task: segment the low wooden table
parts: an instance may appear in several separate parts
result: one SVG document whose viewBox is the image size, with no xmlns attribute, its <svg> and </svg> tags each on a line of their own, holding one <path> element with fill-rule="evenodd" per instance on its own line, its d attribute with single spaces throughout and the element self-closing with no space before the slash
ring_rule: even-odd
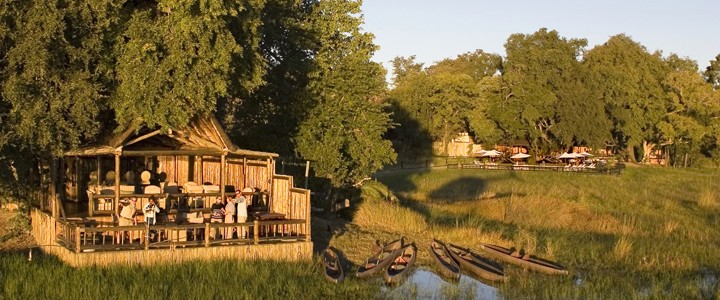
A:
<svg viewBox="0 0 720 300">
<path fill-rule="evenodd" d="M 255 212 L 254 214 L 253 212 L 253 217 L 257 220 L 261 221 L 272 220 L 283 220 L 285 219 L 285 215 L 280 213 L 272 212 Z"/>
</svg>

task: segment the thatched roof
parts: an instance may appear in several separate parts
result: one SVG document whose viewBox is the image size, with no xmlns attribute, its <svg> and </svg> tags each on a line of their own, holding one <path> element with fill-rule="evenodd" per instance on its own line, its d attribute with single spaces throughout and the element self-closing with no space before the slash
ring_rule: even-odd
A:
<svg viewBox="0 0 720 300">
<path fill-rule="evenodd" d="M 136 122 L 128 126 L 122 131 L 108 137 L 96 145 L 84 147 L 65 152 L 63 156 L 85 156 L 114 155 L 117 151 L 122 155 L 140 155 L 144 153 L 151 155 L 156 155 L 160 153 L 167 155 L 175 154 L 180 155 L 209 155 L 214 154 L 219 155 L 225 153 L 229 155 L 268 158 L 278 157 L 275 153 L 248 150 L 238 148 L 231 140 L 214 117 L 196 117 L 185 127 L 176 129 L 172 128 L 148 128 L 144 122 Z"/>
</svg>

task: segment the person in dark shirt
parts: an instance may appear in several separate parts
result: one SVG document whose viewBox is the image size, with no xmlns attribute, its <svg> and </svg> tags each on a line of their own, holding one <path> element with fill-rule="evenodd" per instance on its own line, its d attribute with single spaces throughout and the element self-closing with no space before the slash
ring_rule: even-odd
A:
<svg viewBox="0 0 720 300">
<path fill-rule="evenodd" d="M 225 215 L 225 211 L 224 207 L 222 203 L 222 197 L 217 197 L 215 203 L 211 207 L 211 214 L 210 223 L 222 223 Z M 211 236 L 215 238 L 215 239 L 219 239 L 220 231 L 216 228 L 211 228 Z"/>
</svg>

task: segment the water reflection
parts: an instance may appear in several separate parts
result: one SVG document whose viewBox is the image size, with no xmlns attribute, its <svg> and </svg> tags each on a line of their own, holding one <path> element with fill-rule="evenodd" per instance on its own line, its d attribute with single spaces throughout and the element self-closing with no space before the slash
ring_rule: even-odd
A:
<svg viewBox="0 0 720 300">
<path fill-rule="evenodd" d="M 501 299 L 497 288 L 485 284 L 473 278 L 463 275 L 458 282 L 448 282 L 428 269 L 422 268 L 417 268 L 400 286 L 386 286 L 382 288 L 383 296 L 389 299 L 407 299 L 411 298 L 418 299 Z"/>
</svg>

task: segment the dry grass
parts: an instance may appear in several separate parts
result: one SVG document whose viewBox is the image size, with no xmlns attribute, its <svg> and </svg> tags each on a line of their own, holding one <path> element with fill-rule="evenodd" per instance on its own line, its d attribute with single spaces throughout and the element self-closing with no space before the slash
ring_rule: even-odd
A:
<svg viewBox="0 0 720 300">
<path fill-rule="evenodd" d="M 632 251 L 634 242 L 626 235 L 622 235 L 616 242 L 612 252 L 614 257 L 617 261 L 621 261 L 627 258 Z"/>
<path fill-rule="evenodd" d="M 717 191 L 713 190 L 706 189 L 701 192 L 697 201 L 699 207 L 705 208 L 708 209 L 712 209 L 717 208 L 719 203 L 717 195 Z"/>
<path fill-rule="evenodd" d="M 407 212 L 392 207 L 380 208 L 361 207 L 355 223 L 363 230 L 370 221 L 363 210 L 393 216 L 373 216 L 388 223 L 383 232 L 407 232 L 420 244 L 434 237 L 475 248 L 482 242 L 520 248 L 540 257 L 556 261 L 566 266 L 574 277 L 583 278 L 581 286 L 566 278 L 533 276 L 512 267 L 505 268 L 513 283 L 500 287 L 504 298 L 622 298 L 631 295 L 653 298 L 694 298 L 700 294 L 695 278 L 706 269 L 720 276 L 720 257 L 715 252 L 720 246 L 720 218 L 716 212 L 720 205 L 719 193 L 707 183 L 720 182 L 720 172 L 704 170 L 653 168 L 628 168 L 621 176 L 596 176 L 562 173 L 487 171 L 475 170 L 437 170 L 416 173 L 392 174 L 378 178 L 403 199 L 402 205 L 412 210 L 412 218 L 406 217 Z M 341 238 L 338 244 L 348 244 L 348 240 Z M 399 224 L 408 220 L 414 225 Z M 371 229 L 367 234 L 378 234 Z"/>
</svg>

